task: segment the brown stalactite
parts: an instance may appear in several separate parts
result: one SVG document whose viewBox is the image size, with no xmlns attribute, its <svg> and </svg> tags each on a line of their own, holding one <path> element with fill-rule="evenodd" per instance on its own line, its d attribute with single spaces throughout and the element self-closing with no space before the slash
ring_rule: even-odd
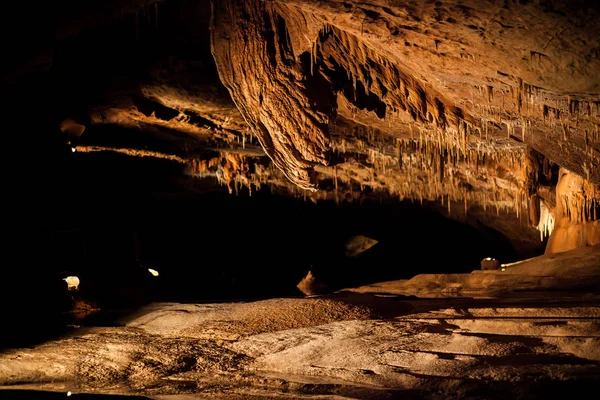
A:
<svg viewBox="0 0 600 400">
<path fill-rule="evenodd" d="M 282 0 L 318 17 L 335 33 L 335 51 L 351 50 L 343 60 L 357 81 L 362 79 L 368 93 L 380 93 L 380 82 L 388 89 L 380 97 L 394 116 L 392 128 L 386 113 L 386 121 L 380 121 L 371 113 L 350 109 L 352 120 L 395 135 L 407 134 L 406 123 L 398 111 L 408 113 L 409 119 L 428 129 L 437 126 L 458 107 L 455 114 L 460 118 L 449 119 L 463 130 L 465 125 L 460 123 L 462 112 L 469 132 L 499 137 L 503 136 L 528 144 L 554 162 L 575 172 L 592 182 L 600 183 L 600 141 L 590 133 L 598 131 L 600 112 L 598 77 L 600 66 L 597 49 L 600 44 L 597 34 L 599 11 L 597 7 L 568 6 L 557 1 L 551 6 L 530 2 L 503 7 L 502 2 L 466 0 L 457 8 L 450 2 L 425 3 L 415 0 L 391 4 L 378 0 L 356 1 Z M 393 78 L 393 85 L 373 79 L 381 70 L 384 75 L 396 75 L 405 83 Z M 524 47 L 531 49 L 525 58 L 521 51 Z M 415 99 L 422 99 L 423 108 L 417 105 Z M 443 96 L 441 112 L 436 106 Z M 555 6 L 561 12 L 550 12 Z"/>
<path fill-rule="evenodd" d="M 346 118 L 359 124 L 372 127 L 397 137 L 413 137 L 415 127 L 419 138 L 432 136 L 446 145 L 451 144 L 464 154 L 473 149 L 473 136 L 489 138 L 505 137 L 530 145 L 556 163 L 573 170 L 592 182 L 600 182 L 600 158 L 597 154 L 597 140 L 583 132 L 593 131 L 599 110 L 593 96 L 568 96 L 568 101 L 550 85 L 550 89 L 528 83 L 532 73 L 544 66 L 515 60 L 508 66 L 505 59 L 498 58 L 496 49 L 485 41 L 478 45 L 466 36 L 460 59 L 455 59 L 453 47 L 457 39 L 442 25 L 411 19 L 412 14 L 426 20 L 432 11 L 427 7 L 417 9 L 407 3 L 405 12 L 376 13 L 378 1 L 352 5 L 352 14 L 338 1 L 325 4 L 308 1 L 257 2 L 246 1 L 241 4 L 229 0 L 216 2 L 213 24 L 213 51 L 221 77 L 242 113 L 277 166 L 295 183 L 302 187 L 315 187 L 310 177 L 314 164 L 327 164 L 329 147 L 328 125 L 338 112 Z M 421 40 L 424 34 L 420 25 L 426 26 L 430 35 L 444 37 L 449 42 L 437 40 L 436 46 L 445 45 L 448 52 L 425 53 L 422 45 L 399 38 Z M 492 75 L 485 76 L 488 67 L 475 74 L 472 57 L 466 51 L 489 52 L 497 66 Z M 528 18 L 548 16 L 535 7 L 523 7 Z M 463 83 L 442 82 L 438 77 L 442 72 L 461 77 L 451 79 Z M 555 87 L 566 84 L 555 71 L 551 76 Z M 485 17 L 486 12 L 474 10 L 471 18 Z M 565 128 L 569 131 L 568 140 L 563 139 Z M 356 23 L 361 18 L 360 31 Z"/>
<path fill-rule="evenodd" d="M 404 113 L 414 122 L 425 125 L 429 124 L 444 131 L 448 128 L 458 132 L 462 123 L 467 126 L 476 124 L 476 120 L 468 115 L 461 109 L 453 105 L 434 90 L 426 87 L 409 73 L 403 70 L 399 63 L 395 63 L 373 49 L 357 37 L 330 26 L 328 35 L 322 39 L 322 53 L 325 74 L 333 81 L 337 79 L 337 88 L 353 106 L 363 110 L 373 111 L 381 119 L 392 119 L 396 113 Z"/>
<path fill-rule="evenodd" d="M 329 148 L 328 125 L 335 111 L 334 98 L 328 82 L 313 71 L 314 57 L 313 43 L 317 38 L 316 34 L 307 40 L 301 40 L 307 32 L 314 32 L 315 22 L 307 20 L 306 16 L 272 2 L 222 0 L 213 3 L 213 17 L 211 27 L 212 51 L 221 80 L 228 89 L 236 105 L 270 157 L 292 182 L 304 189 L 314 190 L 316 182 L 313 171 L 314 164 L 328 165 Z"/>
</svg>

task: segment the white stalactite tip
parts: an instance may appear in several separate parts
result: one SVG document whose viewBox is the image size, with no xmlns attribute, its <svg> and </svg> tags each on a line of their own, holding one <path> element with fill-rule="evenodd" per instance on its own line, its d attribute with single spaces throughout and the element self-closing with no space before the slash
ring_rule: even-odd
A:
<svg viewBox="0 0 600 400">
<path fill-rule="evenodd" d="M 540 217 L 538 227 L 537 227 L 540 233 L 540 240 L 543 241 L 545 237 L 550 236 L 550 235 L 554 229 L 554 223 L 555 225 L 554 217 L 552 213 L 546 206 L 544 202 L 540 202 Z"/>
<path fill-rule="evenodd" d="M 153 269 L 149 268 L 148 270 L 150 273 L 151 274 L 156 277 L 160 276 L 159 275 L 159 272 Z"/>
</svg>

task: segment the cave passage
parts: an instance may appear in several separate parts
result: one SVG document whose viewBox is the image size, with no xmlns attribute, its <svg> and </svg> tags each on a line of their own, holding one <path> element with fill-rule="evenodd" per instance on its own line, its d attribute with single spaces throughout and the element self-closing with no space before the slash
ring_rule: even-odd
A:
<svg viewBox="0 0 600 400">
<path fill-rule="evenodd" d="M 370 200 L 359 203 L 312 202 L 271 193 L 267 186 L 250 194 L 246 189 L 233 196 L 213 178 L 199 179 L 186 176 L 180 164 L 148 158 L 139 159 L 111 152 L 70 154 L 62 168 L 43 175 L 54 183 L 51 193 L 39 193 L 52 199 L 33 210 L 16 208 L 10 237 L 4 241 L 13 262 L 2 281 L 2 295 L 12 306 L 8 318 L 16 318 L 25 327 L 40 323 L 55 326 L 73 322 L 61 312 L 69 300 L 64 298 L 62 279 L 68 275 L 80 276 L 81 284 L 76 296 L 103 310 L 88 323 L 109 323 L 113 315 L 153 301 L 186 302 L 231 301 L 304 295 L 295 287 L 310 269 L 333 291 L 385 280 L 406 279 L 420 273 L 467 273 L 477 269 L 482 258 L 492 256 L 504 261 L 514 261 L 516 255 L 510 244 L 498 232 L 478 230 L 450 219 L 418 203 Z M 356 257 L 346 257 L 343 244 L 354 235 L 364 235 L 378 241 L 375 246 Z M 148 273 L 149 268 L 160 272 L 157 278 Z"/>
<path fill-rule="evenodd" d="M 490 256 L 506 262 L 515 261 L 516 255 L 509 242 L 493 230 L 482 231 L 453 220 L 416 202 L 366 200 L 361 203 L 312 202 L 274 194 L 266 187 L 251 194 L 245 189 L 233 196 L 212 177 L 202 180 L 184 177 L 179 165 L 165 161 L 139 160 L 115 153 L 75 154 L 67 179 L 74 184 L 56 198 L 55 226 L 45 225 L 39 241 L 52 244 L 48 253 L 53 259 L 45 264 L 60 266 L 55 272 L 66 270 L 100 279 L 110 287 L 139 265 L 160 271 L 160 299 L 167 301 L 199 301 L 211 299 L 252 298 L 300 295 L 295 286 L 310 268 L 329 282 L 332 288 L 366 284 L 381 280 L 407 279 L 419 273 L 464 273 L 478 269 L 482 258 Z M 377 245 L 356 257 L 347 257 L 344 253 L 344 243 L 353 235 L 364 235 L 378 241 Z"/>
</svg>

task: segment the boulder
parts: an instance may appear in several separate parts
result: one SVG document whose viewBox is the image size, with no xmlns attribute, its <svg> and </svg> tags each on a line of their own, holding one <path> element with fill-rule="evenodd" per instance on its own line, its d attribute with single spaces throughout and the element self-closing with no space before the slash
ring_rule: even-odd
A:
<svg viewBox="0 0 600 400">
<path fill-rule="evenodd" d="M 501 266 L 500 262 L 496 259 L 489 257 L 487 257 L 481 261 L 481 270 L 500 270 Z"/>
</svg>

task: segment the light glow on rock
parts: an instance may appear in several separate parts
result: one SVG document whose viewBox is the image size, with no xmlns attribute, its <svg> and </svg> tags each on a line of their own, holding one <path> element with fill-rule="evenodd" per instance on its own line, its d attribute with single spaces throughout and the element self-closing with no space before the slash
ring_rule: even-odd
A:
<svg viewBox="0 0 600 400">
<path fill-rule="evenodd" d="M 80 279 L 76 276 L 69 276 L 63 279 L 66 283 L 67 281 L 68 289 L 69 290 L 77 290 L 80 283 Z"/>
<path fill-rule="evenodd" d="M 543 241 L 545 237 L 548 237 L 552 232 L 554 228 L 555 221 L 553 215 L 543 202 L 540 202 L 540 216 L 539 223 L 537 228 L 540 233 L 540 240 Z"/>
</svg>

